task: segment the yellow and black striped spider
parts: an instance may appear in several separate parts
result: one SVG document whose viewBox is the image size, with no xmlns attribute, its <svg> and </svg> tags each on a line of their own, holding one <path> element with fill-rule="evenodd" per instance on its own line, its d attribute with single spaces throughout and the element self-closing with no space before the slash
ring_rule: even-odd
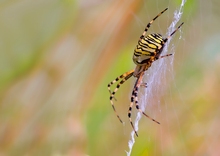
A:
<svg viewBox="0 0 220 156">
<path fill-rule="evenodd" d="M 142 84 L 142 81 L 144 73 L 150 67 L 153 62 L 161 58 L 168 57 L 166 56 L 170 56 L 173 54 L 169 54 L 162 56 L 160 56 L 164 47 L 165 44 L 168 40 L 183 24 L 183 23 L 180 24 L 175 31 L 172 32 L 168 37 L 164 38 L 160 34 L 156 33 L 151 34 L 146 36 L 146 32 L 147 32 L 151 25 L 161 14 L 165 12 L 168 8 L 167 8 L 161 12 L 154 18 L 148 23 L 142 35 L 141 35 L 137 45 L 134 51 L 133 58 L 134 63 L 136 64 L 136 68 L 121 75 L 114 80 L 108 84 L 108 89 L 110 93 L 110 101 L 113 109 L 120 122 L 123 123 L 123 122 L 117 113 L 115 107 L 113 103 L 113 99 L 115 94 L 123 83 L 129 79 L 132 76 L 136 77 L 137 79 L 134 86 L 131 97 L 131 101 L 128 112 L 128 115 L 130 123 L 136 135 L 137 136 L 138 136 L 137 132 L 134 127 L 133 123 L 131 119 L 131 113 L 133 104 L 135 103 L 137 110 L 147 117 L 148 118 L 157 123 L 160 124 L 159 122 L 149 116 L 140 109 L 138 103 L 138 92 L 139 88 Z M 110 87 L 119 80 L 121 80 L 117 85 L 113 92 L 111 92 Z"/>
</svg>

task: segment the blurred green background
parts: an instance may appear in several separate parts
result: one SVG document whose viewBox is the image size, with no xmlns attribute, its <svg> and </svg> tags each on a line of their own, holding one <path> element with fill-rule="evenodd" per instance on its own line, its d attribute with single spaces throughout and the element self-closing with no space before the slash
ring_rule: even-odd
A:
<svg viewBox="0 0 220 156">
<path fill-rule="evenodd" d="M 128 121 L 127 113 L 132 86 L 134 82 L 134 77 L 122 86 L 116 96 L 117 100 L 115 104 L 118 112 L 125 122 L 124 126 L 119 122 L 110 105 L 107 84 L 121 74 L 136 67 L 132 61 L 133 50 L 147 23 L 164 8 L 169 7 L 168 11 L 155 22 L 148 33 L 155 32 L 166 34 L 167 29 L 172 21 L 174 11 L 179 8 L 180 0 L 161 1 L 157 0 L 130 0 L 126 1 L 110 0 L 83 0 L 79 1 L 69 0 L 39 0 L 35 1 L 21 0 L 2 0 L 0 4 L 0 130 L 0 156 L 23 156 L 36 155 L 67 156 L 117 156 L 126 155 L 127 145 L 130 138 L 131 127 Z M 216 0 L 188 0 L 185 4 L 181 21 L 185 22 L 180 32 L 176 33 L 170 45 L 175 47 L 174 63 L 171 75 L 174 79 L 167 77 L 169 83 L 163 90 L 163 96 L 154 99 L 145 112 L 161 122 L 160 127 L 145 117 L 140 121 L 138 135 L 131 156 L 164 155 L 162 156 L 179 155 L 187 156 L 192 155 L 202 155 L 215 156 L 220 155 L 220 95 L 220 14 L 220 2 Z M 133 116 L 138 112 L 134 109 Z"/>
</svg>

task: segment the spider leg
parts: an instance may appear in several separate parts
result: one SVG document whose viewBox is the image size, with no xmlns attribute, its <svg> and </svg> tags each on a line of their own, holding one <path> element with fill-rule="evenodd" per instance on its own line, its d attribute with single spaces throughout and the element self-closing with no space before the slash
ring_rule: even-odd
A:
<svg viewBox="0 0 220 156">
<path fill-rule="evenodd" d="M 141 83 L 140 86 L 147 88 L 147 83 Z"/>
<path fill-rule="evenodd" d="M 134 127 L 131 117 L 132 107 L 134 103 L 135 97 L 137 97 L 136 87 L 139 83 L 140 86 L 140 83 L 142 80 L 144 72 L 141 72 L 140 75 L 136 81 L 135 86 L 134 84 L 134 88 L 132 92 L 131 101 L 128 112 L 128 117 L 131 125 L 137 137 L 138 137 L 138 134 Z"/>
<path fill-rule="evenodd" d="M 121 79 L 122 79 L 131 73 L 135 72 L 133 71 L 135 70 L 130 70 L 132 71 L 129 71 L 119 76 L 112 81 L 108 84 L 108 89 L 111 96 L 112 94 L 110 87 L 115 83 Z M 113 95 L 113 98 L 117 101 L 115 97 Z"/>
<path fill-rule="evenodd" d="M 160 123 L 151 117 L 149 116 L 139 108 L 138 100 L 138 96 L 137 95 L 139 87 L 137 86 L 135 90 L 136 94 L 135 92 L 136 97 L 135 95 L 135 101 L 136 109 L 141 113 L 151 120 L 157 123 L 157 124 L 161 124 Z"/>
<path fill-rule="evenodd" d="M 166 55 L 161 56 L 158 58 L 163 58 L 166 57 L 174 55 L 172 54 L 168 54 Z"/>
<path fill-rule="evenodd" d="M 164 45 L 168 40 L 169 39 L 176 33 L 176 31 L 180 29 L 180 28 L 184 23 L 183 21 L 169 36 L 166 38 L 162 40 L 165 41 L 161 44 Z M 174 54 L 167 54 L 162 56 L 156 57 L 155 61 L 156 60 L 157 60 L 161 58 L 167 57 L 172 55 Z"/>
<path fill-rule="evenodd" d="M 137 136 L 138 136 L 137 132 L 134 127 L 133 123 L 131 119 L 131 113 L 133 104 L 135 101 L 136 108 L 138 111 L 151 120 L 157 123 L 157 124 L 161 124 L 160 123 L 151 117 L 149 116 L 139 108 L 138 99 L 138 91 L 141 85 L 142 85 L 141 80 L 142 82 L 144 72 L 142 72 L 137 80 L 134 88 L 132 94 L 131 98 L 131 102 L 128 113 L 129 120 L 134 131 L 136 135 Z"/>
<path fill-rule="evenodd" d="M 138 137 L 138 134 L 134 127 L 131 117 L 132 108 L 134 101 L 134 99 L 135 95 L 134 97 L 135 91 L 134 89 L 132 92 L 131 101 L 128 112 L 128 115 L 130 123 L 137 137 Z"/>
<path fill-rule="evenodd" d="M 122 77 L 123 78 L 117 85 L 113 92 L 112 92 L 109 90 L 111 94 L 110 97 L 110 101 L 113 109 L 120 122 L 123 123 L 123 122 L 117 113 L 112 99 L 113 99 L 115 94 L 123 83 L 129 79 L 133 74 L 134 70 L 130 70 L 132 71 L 127 72 L 119 77 Z M 112 83 L 113 84 L 119 80 L 115 80 L 110 83 L 111 84 Z M 109 89 L 109 84 L 108 87 Z"/>
<path fill-rule="evenodd" d="M 150 27 L 153 22 L 162 14 L 169 8 L 167 8 L 165 9 L 161 12 L 149 22 L 145 28 L 145 29 L 139 40 L 141 40 L 146 34 L 146 33 Z"/>
<path fill-rule="evenodd" d="M 183 22 L 169 35 L 165 40 L 164 38 L 164 43 L 166 43 L 168 39 L 172 37 L 172 35 L 174 35 L 176 31 L 180 29 L 180 27 L 185 23 Z"/>
<path fill-rule="evenodd" d="M 166 57 L 174 55 L 172 54 L 168 54 L 166 55 L 160 56 L 156 59 L 158 59 Z"/>
<path fill-rule="evenodd" d="M 120 80 L 118 79 L 124 78 L 124 74 L 122 75 L 121 75 L 112 81 L 108 84 L 108 89 L 111 96 L 112 93 L 110 88 L 111 86 L 112 85 L 118 81 Z M 114 97 L 112 97 L 115 99 L 116 102 L 118 100 Z"/>
</svg>

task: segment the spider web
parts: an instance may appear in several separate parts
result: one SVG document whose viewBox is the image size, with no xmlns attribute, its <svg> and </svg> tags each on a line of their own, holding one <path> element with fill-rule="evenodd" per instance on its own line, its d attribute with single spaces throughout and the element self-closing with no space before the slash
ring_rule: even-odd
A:
<svg viewBox="0 0 220 156">
<path fill-rule="evenodd" d="M 154 86 L 161 86 L 163 82 L 161 81 L 160 80 L 161 79 L 165 78 L 166 74 L 166 71 L 168 66 L 172 68 L 173 61 L 173 57 L 169 57 L 169 59 L 167 58 L 159 59 L 156 64 L 156 66 L 152 65 L 152 66 L 148 71 L 149 75 L 145 73 L 145 75 L 143 79 L 144 82 L 147 82 L 147 87 L 144 91 L 139 93 L 140 94 L 139 99 L 140 108 L 144 111 L 146 107 L 150 100 L 148 100 L 153 98 L 153 94 L 152 94 L 154 91 L 158 93 L 162 92 L 161 91 L 161 88 Z M 183 8 L 186 2 L 186 0 L 182 0 L 180 7 L 174 12 L 174 15 L 173 20 L 169 27 L 167 31 L 166 36 L 168 36 L 175 30 L 178 25 L 177 24 L 181 18 L 183 12 Z M 135 133 L 133 130 L 131 133 L 131 138 L 128 142 L 129 151 L 126 151 L 127 155 L 128 156 L 130 156 L 135 142 Z M 136 131 L 138 131 L 138 125 L 142 115 L 140 112 L 138 112 L 134 123 L 134 128 L 135 126 Z M 162 55 L 168 54 L 168 48 L 170 43 L 172 39 L 172 37 L 167 41 L 166 45 L 163 50 Z M 173 45 L 170 51 L 169 49 L 169 53 L 173 53 L 174 55 L 174 47 Z M 169 62 L 169 64 L 165 61 L 168 60 Z M 158 80 L 160 81 L 156 81 L 154 80 Z M 181 28 L 180 30 L 177 31 L 181 31 Z M 158 94 L 157 97 L 159 97 Z M 180 38 L 181 40 L 181 35 Z M 153 71 L 155 72 L 150 72 Z"/>
</svg>

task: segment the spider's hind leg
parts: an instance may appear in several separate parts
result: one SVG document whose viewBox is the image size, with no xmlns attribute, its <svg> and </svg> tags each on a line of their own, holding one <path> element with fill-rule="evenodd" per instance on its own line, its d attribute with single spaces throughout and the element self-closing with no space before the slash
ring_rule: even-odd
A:
<svg viewBox="0 0 220 156">
<path fill-rule="evenodd" d="M 145 29 L 142 35 L 141 35 L 139 40 L 141 40 L 143 38 L 145 38 L 143 37 L 147 34 L 146 33 L 150 27 L 153 22 L 162 14 L 169 8 L 167 8 L 165 9 L 161 12 L 149 22 L 145 28 Z"/>
</svg>

